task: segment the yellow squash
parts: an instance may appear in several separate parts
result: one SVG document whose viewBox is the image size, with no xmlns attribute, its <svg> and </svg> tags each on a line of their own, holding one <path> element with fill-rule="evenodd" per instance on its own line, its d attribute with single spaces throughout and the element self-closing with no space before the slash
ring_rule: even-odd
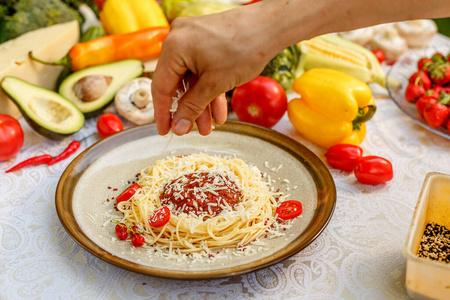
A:
<svg viewBox="0 0 450 300">
<path fill-rule="evenodd" d="M 316 68 L 309 70 L 295 80 L 293 90 L 302 97 L 293 99 L 288 104 L 288 116 L 295 129 L 305 137 L 315 143 L 325 148 L 338 144 L 347 143 L 357 145 L 361 143 L 365 137 L 366 127 L 364 123 L 370 119 L 375 112 L 376 108 L 371 91 L 367 84 L 349 75 L 337 70 Z"/>
<path fill-rule="evenodd" d="M 102 24 L 108 34 L 121 34 L 128 33 L 152 27 L 166 27 L 169 25 L 167 19 L 158 3 L 154 0 L 109 0 L 105 2 L 99 17 Z"/>
</svg>

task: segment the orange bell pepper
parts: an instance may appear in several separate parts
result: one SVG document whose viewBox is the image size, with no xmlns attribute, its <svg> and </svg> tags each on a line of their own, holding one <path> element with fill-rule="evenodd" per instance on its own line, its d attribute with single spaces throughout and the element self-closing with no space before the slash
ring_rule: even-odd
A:
<svg viewBox="0 0 450 300">
<path fill-rule="evenodd" d="M 128 59 L 144 59 L 158 56 L 160 54 L 163 40 L 169 32 L 169 26 L 165 27 L 154 27 L 145 29 L 130 33 L 104 36 L 87 42 L 75 44 L 70 50 L 69 54 L 73 71 L 79 70 L 91 66 L 98 65 Z"/>
</svg>

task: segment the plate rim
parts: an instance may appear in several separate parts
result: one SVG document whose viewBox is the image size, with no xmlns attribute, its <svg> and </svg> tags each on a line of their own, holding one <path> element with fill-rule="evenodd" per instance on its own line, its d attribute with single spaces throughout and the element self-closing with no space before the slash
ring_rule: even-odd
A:
<svg viewBox="0 0 450 300">
<path fill-rule="evenodd" d="M 65 230 L 74 241 L 84 249 L 104 261 L 121 268 L 138 273 L 162 278 L 195 280 L 230 277 L 241 275 L 271 266 L 284 260 L 298 253 L 314 241 L 325 229 L 333 216 L 337 199 L 336 185 L 330 172 L 324 163 L 319 157 L 306 147 L 292 138 L 271 129 L 239 121 L 229 121 L 223 125 L 216 127 L 215 131 L 224 131 L 258 138 L 277 146 L 292 155 L 303 159 L 302 163 L 313 178 L 316 187 L 318 202 L 312 219 L 302 232 L 282 250 L 282 254 L 267 256 L 254 262 L 244 263 L 234 267 L 186 272 L 186 270 L 165 270 L 139 264 L 117 256 L 102 248 L 90 239 L 79 226 L 74 216 L 72 200 L 69 196 L 73 194 L 76 185 L 82 174 L 76 173 L 76 169 L 85 170 L 90 166 L 81 164 L 83 158 L 105 143 L 126 136 L 128 132 L 144 128 L 153 129 L 148 131 L 157 134 L 155 124 L 140 125 L 125 130 L 98 141 L 84 150 L 66 167 L 57 184 L 55 196 L 55 204 L 58 217 Z M 67 188 L 66 184 L 73 175 L 77 175 L 72 178 L 76 183 Z M 296 242 L 305 233 L 304 242 L 300 243 Z M 126 144 L 129 140 L 125 139 L 121 144 Z"/>
</svg>

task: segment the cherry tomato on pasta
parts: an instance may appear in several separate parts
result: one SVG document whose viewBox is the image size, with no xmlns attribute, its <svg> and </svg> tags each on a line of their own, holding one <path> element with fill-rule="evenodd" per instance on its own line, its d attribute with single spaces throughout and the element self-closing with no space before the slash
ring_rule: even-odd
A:
<svg viewBox="0 0 450 300">
<path fill-rule="evenodd" d="M 366 156 L 359 159 L 354 170 L 354 173 L 357 180 L 362 183 L 375 185 L 384 183 L 391 180 L 393 177 L 393 168 L 391 162 L 381 157 L 375 156 Z"/>
<path fill-rule="evenodd" d="M 116 202 L 118 203 L 129 200 L 141 187 L 140 186 L 138 183 L 134 183 L 126 189 L 116 198 Z"/>
<path fill-rule="evenodd" d="M 362 148 L 356 145 L 346 144 L 337 144 L 329 148 L 325 154 L 328 164 L 334 168 L 342 170 L 350 171 L 354 169 L 359 158 L 362 156 L 363 152 Z"/>
<path fill-rule="evenodd" d="M 154 213 L 150 216 L 149 221 L 150 226 L 155 227 L 161 227 L 165 225 L 170 219 L 170 209 L 167 207 L 163 207 L 159 209 L 153 212 Z"/>
<path fill-rule="evenodd" d="M 131 239 L 133 246 L 138 247 L 139 247 L 143 245 L 145 241 L 145 239 L 142 235 L 136 234 L 138 235 L 134 235 Z"/>
<path fill-rule="evenodd" d="M 300 215 L 301 215 L 303 209 L 302 206 L 301 202 L 294 200 L 288 200 L 283 202 L 277 207 L 276 212 L 277 213 L 279 218 L 283 220 L 293 219 L 294 218 Z"/>
<path fill-rule="evenodd" d="M 103 138 L 123 130 L 123 124 L 120 118 L 116 115 L 112 113 L 106 113 L 102 115 L 101 115 L 97 121 L 97 128 L 99 135 Z"/>
</svg>

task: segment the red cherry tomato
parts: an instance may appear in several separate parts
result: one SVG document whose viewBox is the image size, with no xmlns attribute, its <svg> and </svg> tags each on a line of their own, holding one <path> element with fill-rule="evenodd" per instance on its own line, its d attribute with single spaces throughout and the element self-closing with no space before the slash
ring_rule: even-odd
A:
<svg viewBox="0 0 450 300">
<path fill-rule="evenodd" d="M 138 183 L 134 183 L 126 189 L 116 198 L 116 202 L 118 203 L 129 200 L 141 187 L 140 186 Z"/>
<path fill-rule="evenodd" d="M 275 125 L 283 116 L 287 109 L 287 97 L 285 92 L 278 82 L 271 78 L 262 76 L 259 76 L 254 79 L 234 89 L 232 96 L 231 105 L 239 120 L 251 123 L 269 128 Z"/>
<path fill-rule="evenodd" d="M 139 235 L 134 235 L 131 240 L 133 245 L 133 246 L 138 247 L 142 246 L 144 244 L 145 240 L 145 238 L 141 235 L 137 234 Z"/>
<path fill-rule="evenodd" d="M 386 59 L 385 54 L 382 49 L 373 49 L 372 52 L 375 56 L 379 62 L 379 63 L 383 63 Z"/>
<path fill-rule="evenodd" d="M 277 213 L 279 218 L 283 220 L 292 219 L 300 215 L 301 215 L 303 209 L 302 206 L 301 202 L 294 200 L 289 200 L 283 202 L 277 207 L 276 212 Z"/>
<path fill-rule="evenodd" d="M 153 212 L 154 213 L 150 216 L 149 221 L 150 226 L 155 227 L 161 227 L 165 225 L 170 219 L 170 209 L 167 207 L 163 207 L 159 209 Z"/>
<path fill-rule="evenodd" d="M 370 184 L 375 185 L 384 183 L 391 180 L 393 177 L 393 168 L 391 163 L 387 160 L 381 157 L 375 156 L 366 156 L 359 159 L 355 167 L 354 172 L 356 179 L 360 182 L 366 184 Z"/>
<path fill-rule="evenodd" d="M 123 130 L 123 124 L 120 118 L 116 115 L 112 113 L 106 113 L 102 115 L 98 118 L 97 124 L 97 128 L 99 135 L 103 138 Z"/>
<path fill-rule="evenodd" d="M 325 156 L 329 165 L 335 168 L 342 170 L 350 171 L 354 169 L 359 158 L 362 156 L 363 152 L 362 148 L 358 146 L 349 144 L 339 144 L 330 147 L 325 154 Z"/>
<path fill-rule="evenodd" d="M 19 122 L 14 118 L 8 115 L 0 114 L 0 161 L 4 161 L 8 160 L 16 155 L 21 149 L 23 145 L 24 139 L 24 134 Z"/>
</svg>

